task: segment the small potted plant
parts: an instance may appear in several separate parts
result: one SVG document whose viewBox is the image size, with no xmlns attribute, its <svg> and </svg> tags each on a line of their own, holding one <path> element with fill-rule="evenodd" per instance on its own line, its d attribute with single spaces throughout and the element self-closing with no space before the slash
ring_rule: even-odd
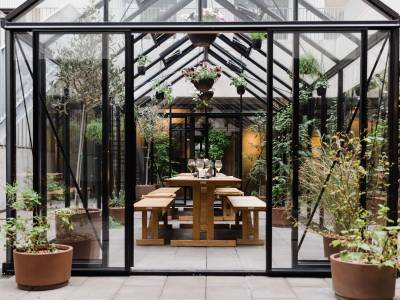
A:
<svg viewBox="0 0 400 300">
<path fill-rule="evenodd" d="M 215 40 L 218 34 L 212 33 L 195 33 L 191 34 L 188 34 L 190 40 L 194 46 L 199 47 L 207 47 L 211 45 Z M 223 16 L 218 9 L 214 8 L 203 8 L 202 15 L 202 22 L 220 22 L 224 21 Z M 193 22 L 198 21 L 198 16 L 194 13 L 193 13 L 186 17 L 186 21 Z"/>
<path fill-rule="evenodd" d="M 260 50 L 262 45 L 262 43 L 265 38 L 265 33 L 259 32 L 253 32 L 249 34 L 250 38 L 252 42 L 252 45 L 253 49 Z"/>
<path fill-rule="evenodd" d="M 124 225 L 125 223 L 125 196 L 123 191 L 118 192 L 120 193 L 113 192 L 112 197 L 109 202 L 109 212 L 110 216 L 117 220 L 120 224 Z"/>
<path fill-rule="evenodd" d="M 87 140 L 97 145 L 101 145 L 102 143 L 102 122 L 100 118 L 97 118 L 93 119 L 87 124 L 85 134 Z"/>
<path fill-rule="evenodd" d="M 137 59 L 137 63 L 138 65 L 137 70 L 139 75 L 145 75 L 146 71 L 146 64 L 150 63 L 150 60 L 146 55 L 140 54 Z"/>
<path fill-rule="evenodd" d="M 326 91 L 329 86 L 329 82 L 328 81 L 324 75 L 321 75 L 315 83 L 315 87 L 317 92 L 317 95 L 320 97 L 322 97 L 326 95 Z"/>
<path fill-rule="evenodd" d="M 399 259 L 399 242 L 398 238 L 400 231 L 400 226 L 390 225 L 394 222 L 387 218 L 388 208 L 381 205 L 378 214 L 378 219 L 382 222 L 375 222 L 374 218 L 371 218 L 371 213 L 362 209 L 358 212 L 356 221 L 350 229 L 342 232 L 345 238 L 333 241 L 332 244 L 343 249 L 340 253 L 330 255 L 333 289 L 337 295 L 346 299 L 393 299 L 395 295 L 396 278 L 397 272 L 400 268 Z"/>
<path fill-rule="evenodd" d="M 71 246 L 50 243 L 47 237 L 50 227 L 47 217 L 41 213 L 41 209 L 36 209 L 42 205 L 40 196 L 34 191 L 30 189 L 25 190 L 19 193 L 16 185 L 6 185 L 6 191 L 10 207 L 18 211 L 16 218 L 8 218 L 2 228 L 6 243 L 9 247 L 13 248 L 13 254 L 15 277 L 17 284 L 20 289 L 35 290 L 40 290 L 51 289 L 63 286 L 67 284 L 71 275 L 71 271 L 73 250 Z M 37 214 L 33 215 L 35 209 Z"/>
<path fill-rule="evenodd" d="M 317 60 L 314 56 L 308 53 L 306 53 L 300 57 L 299 66 L 299 74 L 302 75 L 308 75 L 312 77 L 319 76 L 321 73 L 321 69 L 320 65 Z"/>
<path fill-rule="evenodd" d="M 239 76 L 233 77 L 231 79 L 230 85 L 235 86 L 238 94 L 241 95 L 242 95 L 245 93 L 245 89 L 247 85 L 246 78 L 244 73 L 241 73 Z"/>
<path fill-rule="evenodd" d="M 222 69 L 220 66 L 209 66 L 204 63 L 196 67 L 190 67 L 183 69 L 182 73 L 187 80 L 191 81 L 198 90 L 202 92 L 205 92 L 211 89 L 214 83 L 221 77 Z"/>
<path fill-rule="evenodd" d="M 159 101 L 165 100 L 168 107 L 169 106 L 171 105 L 173 101 L 172 90 L 171 86 L 169 84 L 165 84 L 159 83 L 158 81 L 153 85 L 153 89 L 155 92 L 155 99 Z"/>
<path fill-rule="evenodd" d="M 74 249 L 73 260 L 83 260 L 98 259 L 100 256 L 101 246 L 99 243 L 99 238 L 101 235 L 101 210 L 94 208 L 63 208 L 55 210 L 56 238 L 56 242 L 72 246 Z"/>
</svg>

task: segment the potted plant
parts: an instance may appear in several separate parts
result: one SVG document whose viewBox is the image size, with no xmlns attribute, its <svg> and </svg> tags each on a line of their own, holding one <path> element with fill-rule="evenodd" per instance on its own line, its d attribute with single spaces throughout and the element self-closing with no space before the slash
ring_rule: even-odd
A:
<svg viewBox="0 0 400 300">
<path fill-rule="evenodd" d="M 8 218 L 2 228 L 2 232 L 5 236 L 6 244 L 13 249 L 13 254 L 15 277 L 17 284 L 20 289 L 37 290 L 51 289 L 63 286 L 67 284 L 71 275 L 72 257 L 73 251 L 72 246 L 50 243 L 47 238 L 48 232 L 50 228 L 47 217 L 38 209 L 42 204 L 40 196 L 34 191 L 29 189 L 19 192 L 16 185 L 6 185 L 6 191 L 10 207 L 18 211 L 16 218 Z M 37 214 L 33 215 L 34 209 Z"/>
<path fill-rule="evenodd" d="M 153 90 L 155 91 L 155 99 L 159 101 L 165 100 L 168 107 L 169 106 L 171 105 L 173 101 L 172 90 L 171 86 L 168 84 L 163 84 L 157 81 L 153 86 Z"/>
<path fill-rule="evenodd" d="M 260 50 L 262 45 L 262 43 L 265 38 L 265 33 L 259 32 L 253 32 L 249 34 L 250 38 L 252 42 L 252 45 L 253 49 Z"/>
<path fill-rule="evenodd" d="M 334 240 L 343 238 L 342 232 L 350 230 L 356 224 L 359 207 L 359 199 L 362 194 L 359 190 L 359 184 L 366 174 L 366 170 L 361 166 L 360 161 L 361 146 L 360 139 L 352 134 L 343 134 L 341 135 L 333 135 L 327 142 L 322 144 L 319 157 L 304 159 L 299 170 L 300 185 L 302 189 L 300 201 L 303 206 L 310 207 L 314 207 L 322 188 L 325 189 L 320 200 L 319 207 L 323 209 L 323 224 L 316 225 L 311 228 L 323 236 L 324 248 L 324 254 L 327 258 L 332 254 L 340 251 L 330 243 Z M 329 174 L 329 182 L 325 181 Z M 332 162 L 336 163 L 332 169 Z"/>
<path fill-rule="evenodd" d="M 400 268 L 399 259 L 399 244 L 398 236 L 400 232 L 400 226 L 394 226 L 392 221 L 386 217 L 389 210 L 386 206 L 380 206 L 378 213 L 378 218 L 382 222 L 375 222 L 368 211 L 360 210 L 352 227 L 342 233 L 346 238 L 333 241 L 332 244 L 343 249 L 340 253 L 330 255 L 333 288 L 336 294 L 347 299 L 393 299 L 395 295 L 396 276 L 397 272 Z"/>
<path fill-rule="evenodd" d="M 144 184 L 140 185 L 136 185 L 136 199 L 139 200 L 143 197 L 142 196 L 156 189 L 156 186 L 153 184 L 149 184 L 149 178 L 150 158 L 151 146 L 156 142 L 160 135 L 163 131 L 163 117 L 160 113 L 158 106 L 154 104 L 135 108 L 136 114 L 136 121 L 138 125 L 139 130 L 146 144 L 145 165 L 144 170 L 145 168 Z"/>
<path fill-rule="evenodd" d="M 306 53 L 300 57 L 299 66 L 299 74 L 302 75 L 308 75 L 313 77 L 318 76 L 321 74 L 321 69 L 320 65 L 317 60 L 314 56 L 308 53 Z"/>
<path fill-rule="evenodd" d="M 320 97 L 322 97 L 326 95 L 326 91 L 329 86 L 329 82 L 328 81 L 324 75 L 321 75 L 315 83 L 315 87 L 317 92 L 317 95 Z"/>
<path fill-rule="evenodd" d="M 191 81 L 198 90 L 202 92 L 205 92 L 210 90 L 215 82 L 217 80 L 221 77 L 222 69 L 220 66 L 209 66 L 204 63 L 196 67 L 190 67 L 183 69 L 182 73 L 187 80 Z"/>
<path fill-rule="evenodd" d="M 244 73 L 241 73 L 239 76 L 233 77 L 231 79 L 230 85 L 235 86 L 238 94 L 241 95 L 242 95 L 245 93 L 245 89 L 247 85 L 246 78 Z"/>
<path fill-rule="evenodd" d="M 137 63 L 138 65 L 137 70 L 139 75 L 145 75 L 146 71 L 146 64 L 151 62 L 150 61 L 150 60 L 146 55 L 140 54 L 137 59 Z"/>
<path fill-rule="evenodd" d="M 125 195 L 123 191 L 118 192 L 120 193 L 113 192 L 111 198 L 109 202 L 109 215 L 123 225 L 125 224 Z"/>
<path fill-rule="evenodd" d="M 92 119 L 87 125 L 85 135 L 88 141 L 95 143 L 93 144 L 101 145 L 102 143 L 102 122 L 100 118 L 94 118 L 96 119 Z"/>
<path fill-rule="evenodd" d="M 194 33 L 192 34 L 188 34 L 188 36 L 193 45 L 197 47 L 207 47 L 211 45 L 215 40 L 218 34 L 214 33 Z M 203 8 L 202 13 L 202 20 L 200 21 L 207 22 L 220 22 L 224 21 L 223 16 L 218 9 L 214 8 Z M 193 13 L 186 17 L 186 21 L 193 22 L 198 21 L 198 16 L 194 13 Z"/>
<path fill-rule="evenodd" d="M 195 91 L 192 98 L 195 104 L 198 109 L 207 108 L 210 106 L 212 98 L 214 94 L 215 93 L 211 90 L 209 90 L 204 92 L 196 91 Z"/>
<path fill-rule="evenodd" d="M 208 154 L 210 159 L 215 162 L 217 160 L 222 160 L 226 148 L 229 144 L 229 141 L 225 130 L 217 128 L 210 128 L 208 131 L 208 136 L 209 150 Z"/>
<path fill-rule="evenodd" d="M 102 227 L 101 214 L 101 210 L 96 208 L 63 208 L 55 210 L 56 238 L 56 242 L 72 246 L 74 250 L 73 260 L 87 260 L 98 259 L 100 258 L 101 248 L 100 240 Z"/>
</svg>

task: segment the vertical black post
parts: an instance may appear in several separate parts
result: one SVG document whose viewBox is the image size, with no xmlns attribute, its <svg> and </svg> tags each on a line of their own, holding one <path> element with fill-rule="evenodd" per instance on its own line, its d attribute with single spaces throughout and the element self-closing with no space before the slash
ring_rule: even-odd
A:
<svg viewBox="0 0 400 300">
<path fill-rule="evenodd" d="M 130 32 L 126 32 L 125 35 L 125 156 L 125 164 L 124 168 L 125 172 L 125 248 L 125 267 L 128 272 L 133 265 L 134 251 L 133 245 L 134 237 L 133 206 L 135 196 L 136 172 L 136 165 L 135 161 L 136 157 L 136 126 L 134 116 L 134 101 L 133 60 L 134 54 L 132 37 Z"/>
<path fill-rule="evenodd" d="M 117 137 L 116 135 L 117 143 L 117 156 L 116 175 L 116 191 L 118 195 L 121 189 L 121 112 L 119 107 L 117 107 L 116 110 L 116 131 Z"/>
<path fill-rule="evenodd" d="M 293 96 L 292 101 L 292 143 L 291 147 L 292 157 L 292 184 L 291 188 L 292 202 L 292 218 L 296 223 L 298 219 L 298 210 L 299 176 L 299 113 L 299 80 L 300 82 L 299 73 L 299 44 L 300 42 L 298 33 L 293 33 L 293 67 L 292 92 Z M 293 226 L 291 233 L 292 257 L 292 266 L 295 268 L 298 264 L 298 228 Z"/>
<path fill-rule="evenodd" d="M 108 182 L 109 178 L 109 163 L 108 159 L 109 145 L 109 124 L 110 120 L 109 115 L 109 65 L 109 35 L 103 32 L 102 37 L 102 160 L 102 201 L 102 260 L 103 266 L 108 267 L 109 251 L 109 210 L 108 206 L 109 196 Z M 104 22 L 108 21 L 108 7 L 109 9 L 108 0 L 104 0 Z"/>
<path fill-rule="evenodd" d="M 5 32 L 6 36 L 6 49 L 5 47 L 6 55 L 6 100 L 6 184 L 12 184 L 16 183 L 16 162 L 17 158 L 16 143 L 16 84 L 15 80 L 16 76 L 15 71 L 15 46 L 14 33 L 8 30 Z M 16 211 L 10 207 L 8 199 L 6 200 L 6 218 L 11 218 L 16 216 Z M 6 263 L 12 264 L 13 260 L 12 249 L 7 246 L 6 253 Z"/>
<path fill-rule="evenodd" d="M 112 105 L 109 105 L 109 152 L 108 150 L 109 158 L 109 183 L 108 181 L 109 187 L 109 195 L 111 195 L 114 190 L 114 159 L 113 161 L 114 153 L 114 110 Z M 108 102 L 111 103 L 111 101 Z"/>
<path fill-rule="evenodd" d="M 238 166 L 238 174 L 237 174 L 239 178 L 242 178 L 243 160 L 243 144 L 242 146 L 243 140 L 243 115 L 242 117 L 243 111 L 243 94 L 241 94 L 240 97 L 240 106 L 239 125 L 239 138 L 238 149 L 239 153 Z M 242 183 L 241 183 L 242 185 L 244 184 Z"/>
<path fill-rule="evenodd" d="M 399 128 L 398 121 L 399 116 L 398 112 L 399 98 L 399 29 L 397 28 L 391 30 L 390 34 L 389 55 L 388 102 L 388 155 L 390 167 L 389 168 L 389 185 L 387 193 L 387 204 L 390 209 L 388 217 L 397 223 L 398 213 L 398 181 L 399 177 L 398 160 L 398 145 L 399 141 L 398 132 Z"/>
<path fill-rule="evenodd" d="M 270 271 L 272 267 L 272 213 L 273 201 L 272 197 L 273 181 L 272 179 L 273 175 L 273 138 L 273 44 L 274 34 L 272 30 L 267 33 L 267 79 L 267 91 L 266 132 L 266 165 L 267 169 L 266 174 L 266 196 L 267 202 L 266 223 L 266 272 Z"/>
<path fill-rule="evenodd" d="M 38 102 L 40 113 L 39 112 L 40 124 L 40 138 L 39 136 L 40 144 L 40 185 L 41 205 L 40 210 L 42 215 L 47 215 L 47 123 L 45 111 L 46 109 L 45 104 L 46 106 L 46 63 L 43 51 L 40 55 L 39 80 L 39 102 Z"/>
<path fill-rule="evenodd" d="M 82 203 L 84 208 L 88 208 L 88 141 L 85 134 L 83 137 L 83 147 L 82 168 L 82 175 L 81 180 L 82 192 L 83 196 Z M 87 124 L 87 115 L 86 117 L 85 124 Z"/>
<path fill-rule="evenodd" d="M 202 21 L 203 5 L 203 0 L 197 0 L 198 2 L 198 21 L 200 22 Z"/>
<path fill-rule="evenodd" d="M 338 87 L 337 110 L 336 115 L 337 113 L 337 132 L 343 132 L 344 130 L 344 115 L 345 105 L 344 101 L 343 76 L 343 69 L 340 69 L 338 73 Z"/>
<path fill-rule="evenodd" d="M 367 144 L 366 137 L 368 133 L 368 100 L 367 96 L 368 86 L 368 45 L 368 30 L 361 30 L 360 65 L 360 94 L 359 129 L 361 142 L 361 146 L 360 161 L 362 168 L 363 166 L 365 170 L 367 166 L 367 161 L 365 156 L 367 149 Z M 360 181 L 360 192 L 362 193 L 360 197 L 360 203 L 363 208 L 366 208 L 366 177 L 363 177 Z"/>
<path fill-rule="evenodd" d="M 67 113 L 63 113 L 63 145 L 65 152 L 65 156 L 63 162 L 63 174 L 65 190 L 64 195 L 65 207 L 70 207 L 70 180 L 69 165 L 70 161 L 69 157 L 70 153 L 70 129 L 69 116 Z M 65 87 L 64 92 L 64 105 L 68 105 L 69 95 L 69 89 Z M 68 106 L 66 110 L 68 111 Z"/>
<path fill-rule="evenodd" d="M 169 110 L 169 146 L 168 151 L 169 149 L 169 177 L 172 177 L 172 156 L 173 152 L 172 147 L 172 105 L 170 105 Z"/>
<path fill-rule="evenodd" d="M 327 103 L 327 99 L 325 93 L 320 99 L 320 114 L 321 126 L 320 131 L 322 139 L 327 133 L 326 125 L 327 119 L 327 107 L 328 107 Z"/>
</svg>

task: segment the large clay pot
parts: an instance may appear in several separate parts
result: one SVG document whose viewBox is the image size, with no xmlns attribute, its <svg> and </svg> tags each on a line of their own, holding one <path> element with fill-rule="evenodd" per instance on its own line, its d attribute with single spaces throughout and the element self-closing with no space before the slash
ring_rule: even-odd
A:
<svg viewBox="0 0 400 300">
<path fill-rule="evenodd" d="M 324 257 L 330 257 L 331 255 L 339 253 L 342 249 L 340 246 L 334 247 L 330 243 L 338 238 L 323 236 L 323 243 L 324 253 Z"/>
<path fill-rule="evenodd" d="M 289 219 L 288 221 L 287 211 L 285 207 L 274 207 L 272 210 L 272 225 L 276 227 L 288 227 L 291 225 Z"/>
<path fill-rule="evenodd" d="M 209 91 L 212 87 L 214 83 L 214 80 L 210 79 L 201 79 L 203 80 L 195 81 L 193 80 L 192 82 L 197 90 L 202 91 L 200 92 L 205 92 Z"/>
<path fill-rule="evenodd" d="M 71 272 L 73 249 L 71 246 L 56 244 L 57 252 L 45 253 L 33 253 L 19 252 L 14 249 L 13 256 L 14 260 L 15 278 L 18 288 L 26 290 L 44 290 L 58 288 L 67 284 L 71 276 Z"/>
<path fill-rule="evenodd" d="M 339 254 L 330 255 L 333 288 L 336 294 L 341 297 L 348 299 L 373 300 L 381 299 L 379 300 L 394 299 L 395 293 L 396 269 L 385 267 L 380 268 L 374 265 L 344 262 L 338 258 Z"/>
<path fill-rule="evenodd" d="M 188 36 L 193 45 L 197 47 L 207 47 L 211 45 L 215 40 L 217 36 L 217 34 L 188 34 Z"/>
<path fill-rule="evenodd" d="M 120 224 L 124 225 L 125 223 L 125 208 L 123 207 L 110 207 L 109 210 L 109 215 L 119 222 Z"/>
<path fill-rule="evenodd" d="M 57 215 L 55 219 L 56 223 L 56 242 L 72 246 L 75 248 L 74 255 L 74 259 L 87 260 L 100 259 L 101 247 L 97 238 L 101 239 L 102 225 L 101 214 L 101 210 L 96 208 L 88 208 L 89 220 L 88 216 L 83 208 L 76 208 L 78 209 L 73 209 L 75 213 L 71 216 L 71 221 L 73 229 L 72 230 L 66 229 L 63 223 Z"/>
<path fill-rule="evenodd" d="M 141 199 L 143 195 L 145 195 L 152 191 L 153 191 L 157 188 L 156 187 L 155 185 L 136 185 L 136 199 L 137 201 Z"/>
</svg>

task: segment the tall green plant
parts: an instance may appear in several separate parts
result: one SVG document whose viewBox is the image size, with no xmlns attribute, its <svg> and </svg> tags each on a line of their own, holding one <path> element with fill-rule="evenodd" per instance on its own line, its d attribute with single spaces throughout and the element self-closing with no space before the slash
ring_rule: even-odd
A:
<svg viewBox="0 0 400 300">
<path fill-rule="evenodd" d="M 208 130 L 209 150 L 209 157 L 213 160 L 221 160 L 223 157 L 226 148 L 229 144 L 229 142 L 226 135 L 225 130 L 216 128 L 212 128 Z"/>
</svg>

